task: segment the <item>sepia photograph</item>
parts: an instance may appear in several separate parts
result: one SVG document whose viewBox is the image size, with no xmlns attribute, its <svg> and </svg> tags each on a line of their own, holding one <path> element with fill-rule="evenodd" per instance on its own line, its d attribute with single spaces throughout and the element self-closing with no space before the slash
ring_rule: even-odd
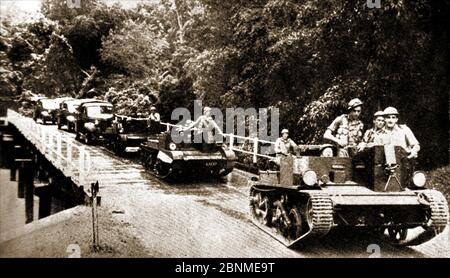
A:
<svg viewBox="0 0 450 278">
<path fill-rule="evenodd" d="M 276 273 L 283 270 L 280 259 L 387 258 L 450 258 L 449 209 L 450 181 L 450 1 L 414 0 L 95 0 L 0 0 L 0 258 L 168 258 L 171 273 Z M 217 259 L 199 263 L 191 259 Z"/>
</svg>

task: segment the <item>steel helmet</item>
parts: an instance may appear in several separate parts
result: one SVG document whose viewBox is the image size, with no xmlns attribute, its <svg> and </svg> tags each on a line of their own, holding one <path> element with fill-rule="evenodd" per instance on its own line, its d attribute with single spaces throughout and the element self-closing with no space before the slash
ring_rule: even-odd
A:
<svg viewBox="0 0 450 278">
<path fill-rule="evenodd" d="M 350 110 L 354 108 L 362 105 L 363 104 L 361 100 L 357 98 L 353 98 L 355 99 L 350 100 L 348 104 L 348 110 Z"/>
<path fill-rule="evenodd" d="M 151 106 L 150 109 L 152 111 L 156 110 L 156 107 L 155 106 Z"/>
<path fill-rule="evenodd" d="M 385 115 L 383 111 L 379 111 L 375 112 L 373 116 L 374 116 L 374 118 L 380 117 L 378 116 L 384 117 L 384 115 Z"/>
<path fill-rule="evenodd" d="M 283 129 L 281 132 L 281 134 L 288 133 L 289 133 L 288 129 Z"/>
<path fill-rule="evenodd" d="M 386 115 L 399 115 L 399 114 L 396 108 L 392 107 L 388 107 L 384 110 L 383 114 Z"/>
</svg>

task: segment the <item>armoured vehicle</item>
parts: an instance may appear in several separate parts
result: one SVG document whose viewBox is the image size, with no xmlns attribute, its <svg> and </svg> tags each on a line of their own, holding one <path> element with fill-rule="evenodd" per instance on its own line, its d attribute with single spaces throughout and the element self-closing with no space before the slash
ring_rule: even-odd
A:
<svg viewBox="0 0 450 278">
<path fill-rule="evenodd" d="M 56 123 L 56 110 L 58 107 L 58 103 L 53 99 L 52 99 L 45 97 L 38 97 L 34 99 L 31 100 L 34 104 L 34 109 L 33 118 L 36 122 L 40 119 L 44 125 L 48 121 L 54 124 Z"/>
<path fill-rule="evenodd" d="M 148 140 L 141 145 L 141 159 L 144 167 L 158 177 L 164 179 L 188 173 L 195 173 L 199 175 L 214 177 L 225 176 L 233 170 L 234 166 L 235 156 L 234 152 L 221 143 L 210 144 L 198 143 L 193 142 L 191 135 L 188 140 L 179 143 L 175 143 L 169 130 L 164 132 L 155 134 L 148 137 Z"/>
<path fill-rule="evenodd" d="M 392 145 L 380 146 L 371 146 L 352 157 L 327 157 L 321 156 L 330 145 L 301 146 L 300 155 L 281 157 L 279 171 L 260 171 L 258 177 L 252 179 L 249 198 L 252 221 L 259 227 L 290 248 L 300 242 L 306 242 L 310 239 L 316 239 L 327 234 L 334 227 L 349 227 L 353 229 L 361 229 L 381 237 L 396 245 L 415 245 L 423 243 L 443 231 L 447 224 L 449 215 L 447 201 L 440 192 L 426 187 L 430 187 L 423 172 L 414 170 L 414 161 L 407 158 L 407 154 L 401 147 Z M 407 234 L 412 228 L 416 237 Z"/>
<path fill-rule="evenodd" d="M 76 139 L 79 140 L 83 140 L 87 144 L 91 144 L 99 141 L 110 135 L 114 132 L 112 126 L 114 119 L 114 109 L 112 104 L 107 102 L 101 101 L 96 101 L 94 102 L 85 102 L 79 105 L 78 109 L 78 113 L 76 115 L 75 127 Z"/>
<path fill-rule="evenodd" d="M 147 126 L 147 118 L 139 118 L 122 116 L 116 115 L 116 121 L 113 122 L 112 127 L 112 133 L 108 135 L 105 141 L 107 147 L 111 149 L 117 154 L 121 154 L 125 152 L 129 148 L 133 148 L 139 150 L 139 146 L 147 140 L 147 137 L 151 134 Z"/>
</svg>

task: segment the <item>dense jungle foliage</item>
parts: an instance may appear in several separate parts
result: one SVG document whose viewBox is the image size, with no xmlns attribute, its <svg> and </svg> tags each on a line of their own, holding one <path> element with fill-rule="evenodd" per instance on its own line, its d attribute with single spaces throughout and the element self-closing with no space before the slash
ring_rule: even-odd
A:
<svg viewBox="0 0 450 278">
<path fill-rule="evenodd" d="M 119 113 L 147 113 L 150 105 L 156 104 L 166 121 L 175 107 L 192 107 L 194 98 L 202 100 L 203 104 L 221 108 L 232 107 L 278 107 L 281 113 L 280 128 L 289 128 L 296 142 L 311 143 L 321 142 L 324 130 L 335 117 L 345 112 L 346 103 L 352 98 L 359 97 L 364 101 L 363 120 L 368 128 L 371 124 L 371 115 L 376 111 L 387 106 L 396 106 L 401 114 L 401 121 L 411 127 L 422 144 L 420 163 L 427 168 L 447 164 L 449 155 L 449 57 L 450 41 L 448 24 L 450 1 L 415 0 L 411 1 L 383 0 L 380 8 L 368 9 L 365 0 L 332 1 L 295 0 L 162 0 L 157 4 L 149 2 L 132 9 L 125 9 L 117 5 L 109 6 L 98 0 L 81 0 L 81 8 L 69 8 L 64 0 L 43 0 L 42 7 L 43 18 L 34 22 L 12 25 L 7 18 L 2 18 L 0 40 L 1 71 L 0 76 L 0 88 L 2 100 L 17 98 L 26 91 L 51 96 L 68 95 L 82 97 L 95 95 L 105 98 L 115 104 Z"/>
</svg>

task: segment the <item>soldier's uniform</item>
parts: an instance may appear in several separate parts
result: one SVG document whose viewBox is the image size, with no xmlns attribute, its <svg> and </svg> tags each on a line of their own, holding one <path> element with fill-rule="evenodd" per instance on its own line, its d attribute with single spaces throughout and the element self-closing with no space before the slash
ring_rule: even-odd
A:
<svg viewBox="0 0 450 278">
<path fill-rule="evenodd" d="M 385 134 L 382 135 L 383 144 L 390 144 L 396 146 L 401 146 L 407 153 L 411 153 L 415 158 L 420 150 L 420 145 L 410 128 L 405 125 L 401 125 L 395 124 L 392 129 L 385 127 Z M 400 113 L 393 107 L 389 107 L 384 110 L 384 115 L 392 115 L 396 116 Z"/>
<path fill-rule="evenodd" d="M 384 144 L 391 144 L 397 146 L 401 146 L 405 151 L 410 152 L 413 147 L 419 145 L 419 143 L 410 128 L 405 125 L 395 125 L 393 129 L 390 131 L 386 131 L 381 137 L 383 145 Z"/>
<path fill-rule="evenodd" d="M 275 152 L 278 154 L 295 154 L 295 151 L 297 147 L 297 145 L 293 140 L 289 138 L 285 139 L 281 137 L 275 141 Z"/>
<path fill-rule="evenodd" d="M 342 115 L 337 117 L 327 128 L 332 131 L 336 138 L 345 142 L 345 147 L 339 149 L 339 156 L 348 156 L 348 151 L 346 150 L 350 147 L 356 147 L 361 141 L 363 136 L 363 132 L 364 124 L 359 120 L 350 120 L 347 114 Z"/>
<path fill-rule="evenodd" d="M 363 142 L 366 143 L 383 144 L 383 142 L 382 135 L 386 133 L 385 132 L 384 129 L 370 128 L 372 129 L 367 130 L 364 135 L 363 138 Z"/>
</svg>

